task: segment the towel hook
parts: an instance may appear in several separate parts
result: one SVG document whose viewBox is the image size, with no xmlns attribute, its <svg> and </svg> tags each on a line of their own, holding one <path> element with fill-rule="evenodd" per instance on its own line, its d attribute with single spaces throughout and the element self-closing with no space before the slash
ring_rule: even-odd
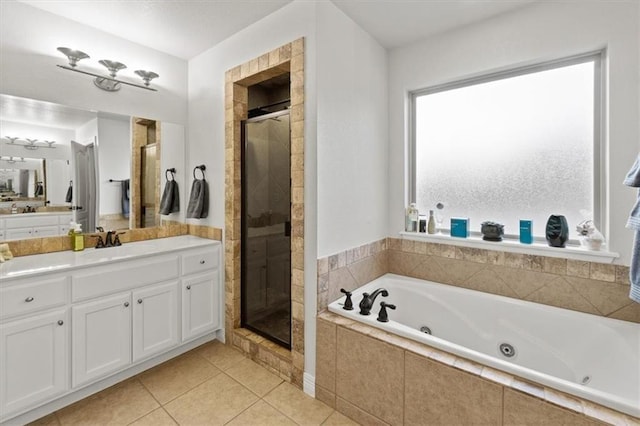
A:
<svg viewBox="0 0 640 426">
<path fill-rule="evenodd" d="M 206 169 L 206 167 L 203 163 L 202 165 L 196 166 L 194 167 L 193 172 L 193 178 L 196 179 L 196 169 L 200 169 L 202 174 L 202 179 L 205 179 L 205 175 L 204 172 Z"/>
<path fill-rule="evenodd" d="M 165 173 L 165 177 L 167 181 L 172 180 L 172 181 L 176 179 L 175 178 L 174 174 L 176 173 L 176 169 L 174 168 L 168 168 L 170 169 L 166 169 Z M 171 179 L 169 179 L 169 173 L 171 173 Z"/>
</svg>

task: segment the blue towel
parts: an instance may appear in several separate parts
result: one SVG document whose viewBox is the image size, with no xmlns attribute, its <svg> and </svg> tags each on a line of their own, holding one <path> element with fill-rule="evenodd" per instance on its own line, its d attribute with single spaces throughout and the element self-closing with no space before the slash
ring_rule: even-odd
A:
<svg viewBox="0 0 640 426">
<path fill-rule="evenodd" d="M 630 271 L 630 281 L 631 287 L 629 297 L 640 304 L 640 189 L 638 192 L 638 198 L 631 212 L 626 227 L 635 230 L 635 234 L 634 243 L 632 249 L 632 255 Z M 640 188 L 640 153 L 624 181 L 625 185 L 636 188 Z"/>
<path fill-rule="evenodd" d="M 130 193 L 129 195 L 130 187 L 130 180 L 126 179 L 121 181 L 121 201 L 122 213 L 125 218 L 129 218 L 130 210 Z"/>
</svg>

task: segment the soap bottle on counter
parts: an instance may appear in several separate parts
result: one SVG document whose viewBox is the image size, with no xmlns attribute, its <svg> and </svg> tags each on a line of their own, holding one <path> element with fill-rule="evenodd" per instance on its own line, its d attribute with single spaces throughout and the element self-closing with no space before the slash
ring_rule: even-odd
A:
<svg viewBox="0 0 640 426">
<path fill-rule="evenodd" d="M 436 232 L 436 223 L 433 210 L 429 210 L 429 215 L 427 227 L 427 233 L 430 234 L 435 234 Z"/>
<path fill-rule="evenodd" d="M 411 203 L 406 211 L 405 226 L 405 232 L 418 232 L 418 227 L 419 213 L 415 203 Z"/>
<path fill-rule="evenodd" d="M 81 224 L 72 221 L 70 224 L 70 229 L 69 234 L 71 238 L 71 246 L 73 251 L 80 251 L 84 250 L 84 236 L 82 230 Z"/>
</svg>

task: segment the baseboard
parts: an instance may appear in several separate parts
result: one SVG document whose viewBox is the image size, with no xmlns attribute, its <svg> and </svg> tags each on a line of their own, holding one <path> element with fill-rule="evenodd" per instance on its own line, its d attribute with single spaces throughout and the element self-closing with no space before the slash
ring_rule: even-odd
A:
<svg viewBox="0 0 640 426">
<path fill-rule="evenodd" d="M 303 391 L 307 394 L 315 398 L 315 376 L 305 372 L 303 376 Z"/>
</svg>

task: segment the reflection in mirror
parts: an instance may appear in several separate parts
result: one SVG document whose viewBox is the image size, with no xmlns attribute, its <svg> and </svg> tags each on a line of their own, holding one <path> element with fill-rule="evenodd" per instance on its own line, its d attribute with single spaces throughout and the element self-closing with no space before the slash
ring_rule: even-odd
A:
<svg viewBox="0 0 640 426">
<path fill-rule="evenodd" d="M 86 233 L 95 232 L 98 226 L 108 230 L 118 230 L 141 227 L 160 226 L 168 221 L 184 222 L 183 211 L 161 216 L 159 212 L 160 185 L 164 185 L 163 168 L 172 167 L 177 168 L 176 181 L 184 186 L 184 128 L 180 125 L 110 113 L 89 111 L 52 103 L 0 94 L 0 241 L 56 235 L 66 235 L 71 219 L 81 222 Z M 148 152 L 143 169 L 143 150 Z M 163 138 L 161 151 L 160 140 L 161 124 Z M 29 172 L 13 172 L 21 169 Z"/>
</svg>

